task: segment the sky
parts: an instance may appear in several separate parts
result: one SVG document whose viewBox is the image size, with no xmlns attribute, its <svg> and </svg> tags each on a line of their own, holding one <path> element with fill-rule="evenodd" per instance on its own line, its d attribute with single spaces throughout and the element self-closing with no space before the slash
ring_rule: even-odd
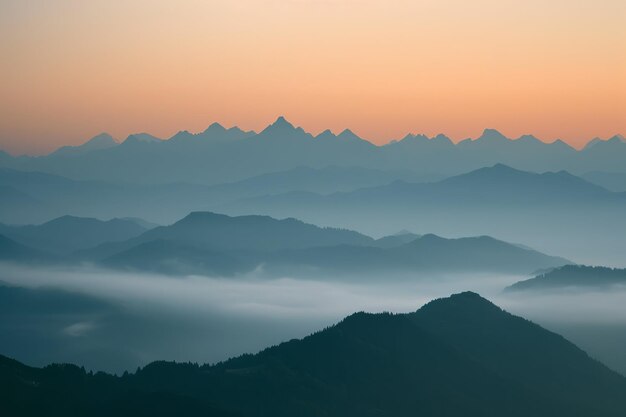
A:
<svg viewBox="0 0 626 417">
<path fill-rule="evenodd" d="M 547 142 L 559 138 L 579 148 L 596 135 L 605 138 L 626 131 L 626 1 L 619 0 L 170 0 L 0 0 L 0 149 L 15 153 L 42 154 L 66 144 L 78 144 L 103 131 L 121 139 L 132 133 L 147 132 L 166 138 L 180 130 L 201 131 L 213 122 L 259 131 L 279 115 L 315 134 L 328 128 L 337 132 L 347 128 L 379 145 L 409 133 L 446 134 L 456 141 L 480 135 L 484 128 L 495 128 L 511 138 L 530 133 Z"/>
</svg>

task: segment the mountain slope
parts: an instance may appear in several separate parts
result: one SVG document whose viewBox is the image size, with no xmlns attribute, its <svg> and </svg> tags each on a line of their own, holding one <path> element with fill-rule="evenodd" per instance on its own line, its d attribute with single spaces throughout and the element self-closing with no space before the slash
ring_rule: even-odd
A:
<svg viewBox="0 0 626 417">
<path fill-rule="evenodd" d="M 90 218 L 85 218 L 70 216 L 63 216 L 40 225 L 16 226 L 8 226 L 0 225 L 0 232 L 23 244 L 45 251 L 61 254 L 73 252 L 82 249 L 86 249 L 106 242 L 126 240 L 139 235 L 147 230 L 130 220 L 114 219 L 106 221 Z"/>
<path fill-rule="evenodd" d="M 246 199 L 221 206 L 219 210 L 233 215 L 253 213 L 278 217 L 293 216 L 308 222 L 351 228 L 372 235 L 385 235 L 392 231 L 407 228 L 421 234 L 433 232 L 442 235 L 458 237 L 464 236 L 489 235 L 505 241 L 520 242 L 543 252 L 556 253 L 583 263 L 595 263 L 624 268 L 624 259 L 619 248 L 626 245 L 626 224 L 623 220 L 623 214 L 626 209 L 626 193 L 614 193 L 565 172 L 551 172 L 540 174 L 522 171 L 499 164 L 433 183 L 411 183 L 397 181 L 387 185 L 328 195 L 290 193 Z M 586 242 L 579 240 L 584 234 Z"/>
<path fill-rule="evenodd" d="M 291 272 L 296 273 L 305 267 L 312 268 L 311 274 L 338 272 L 360 276 L 379 275 L 396 273 L 423 272 L 468 273 L 475 272 L 528 273 L 539 268 L 547 268 L 572 263 L 566 259 L 546 255 L 530 249 L 517 246 L 485 236 L 454 239 L 448 239 L 429 234 L 406 243 L 382 248 L 378 240 L 372 245 L 355 246 L 351 245 L 342 245 L 282 251 L 268 257 L 264 264 L 266 272 L 275 269 L 281 273 Z"/>
<path fill-rule="evenodd" d="M 107 149 L 117 146 L 118 144 L 112 136 L 106 133 L 101 133 L 79 146 L 64 146 L 51 153 L 49 157 L 62 157 L 75 156 L 90 152 Z"/>
<path fill-rule="evenodd" d="M 530 279 L 518 282 L 506 288 L 507 291 L 515 291 L 532 290 L 536 291 L 556 289 L 561 289 L 569 287 L 607 289 L 614 285 L 626 285 L 626 269 L 622 269 L 602 267 L 596 267 L 580 265 L 567 265 L 560 268 L 556 268 Z"/>
<path fill-rule="evenodd" d="M 26 263 L 35 263 L 49 261 L 53 260 L 53 257 L 44 253 L 28 247 L 12 240 L 0 233 L 0 260 L 6 261 Z"/>
<path fill-rule="evenodd" d="M 377 240 L 350 230 L 317 227 L 291 218 L 280 220 L 265 216 L 246 216 L 234 217 L 208 212 L 194 212 L 173 225 L 154 228 L 137 237 L 121 242 L 111 242 L 77 253 L 76 258 L 102 262 L 106 265 L 122 269 L 145 270 L 174 274 L 207 274 L 230 275 L 251 271 L 258 267 L 270 275 L 314 273 L 373 274 L 416 271 L 483 272 L 527 273 L 539 269 L 560 266 L 571 262 L 562 258 L 548 256 L 533 250 L 486 237 L 446 239 L 433 235 L 417 236 L 409 234 L 391 236 Z"/>
<path fill-rule="evenodd" d="M 510 315 L 476 294 L 464 293 L 432 302 L 416 312 L 407 314 L 377 314 L 357 313 L 326 329 L 300 340 L 293 340 L 252 355 L 245 355 L 212 366 L 155 362 L 133 374 L 116 377 L 101 374 L 91 375 L 71 365 L 30 368 L 6 358 L 0 359 L 1 407 L 17 417 L 46 408 L 50 414 L 77 415 L 97 415 L 114 404 L 122 411 L 128 410 L 128 401 L 139 409 L 159 395 L 163 400 L 176 398 L 182 410 L 196 404 L 209 405 L 250 417 L 271 416 L 325 416 L 332 417 L 381 416 L 398 417 L 419 415 L 452 417 L 461 416 L 546 416 L 613 417 L 622 416 L 626 410 L 626 379 L 609 370 L 563 338 L 521 318 Z"/>
<path fill-rule="evenodd" d="M 107 257 L 140 244 L 156 240 L 166 240 L 200 248 L 228 251 L 236 250 L 244 251 L 268 252 L 282 249 L 344 244 L 366 244 L 372 242 L 372 238 L 353 231 L 347 230 L 319 227 L 291 218 L 279 220 L 266 216 L 258 216 L 254 215 L 234 217 L 210 212 L 194 212 L 170 226 L 162 226 L 152 229 L 133 239 L 117 244 L 108 244 L 94 250 L 93 254 L 103 253 Z"/>
</svg>

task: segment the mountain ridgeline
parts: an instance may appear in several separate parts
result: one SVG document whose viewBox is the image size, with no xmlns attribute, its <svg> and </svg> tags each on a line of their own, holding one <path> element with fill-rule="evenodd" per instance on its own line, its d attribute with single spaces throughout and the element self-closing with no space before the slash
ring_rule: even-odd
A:
<svg viewBox="0 0 626 417">
<path fill-rule="evenodd" d="M 626 269 L 599 267 L 580 265 L 566 265 L 559 268 L 555 268 L 548 271 L 533 278 L 518 282 L 506 289 L 508 291 L 536 291 L 573 289 L 610 289 L 615 286 L 626 286 Z"/>
<path fill-rule="evenodd" d="M 252 215 L 235 217 L 209 212 L 194 212 L 170 226 L 161 226 L 146 230 L 133 221 L 117 219 L 106 222 L 90 219 L 64 217 L 39 226 L 5 227 L 1 230 L 9 237 L 36 250 L 46 250 L 58 256 L 56 261 L 75 264 L 89 262 L 115 269 L 164 273 L 176 275 L 195 274 L 216 276 L 234 276 L 253 272 L 270 276 L 302 276 L 324 278 L 347 276 L 365 276 L 370 277 L 417 272 L 481 272 L 526 273 L 540 269 L 555 267 L 571 263 L 567 259 L 546 255 L 528 248 L 508 243 L 486 236 L 452 239 L 443 238 L 432 234 L 420 235 L 404 232 L 377 239 L 346 229 L 324 228 L 289 218 L 280 220 L 265 216 Z"/>
<path fill-rule="evenodd" d="M 395 416 L 433 415 L 442 416 L 572 416 L 619 417 L 626 411 L 626 379 L 601 365 L 565 339 L 528 321 L 505 312 L 473 292 L 466 292 L 432 302 L 410 314 L 353 314 L 335 325 L 299 340 L 292 340 L 251 355 L 245 355 L 213 365 L 157 362 L 120 377 L 99 373 L 88 373 L 74 365 L 54 365 L 34 369 L 7 358 L 0 358 L 0 411 L 13 417 L 48 415 L 77 416 L 81 415 L 102 416 L 170 415 L 174 412 L 190 416 L 240 416 L 245 417 L 286 416 Z"/>
<path fill-rule="evenodd" d="M 486 129 L 480 137 L 474 140 L 467 139 L 455 144 L 443 134 L 432 138 L 412 134 L 383 146 L 376 146 L 347 130 L 338 135 L 328 131 L 314 136 L 280 117 L 260 133 L 246 132 L 235 127 L 227 129 L 215 123 L 201 133 L 195 134 L 183 131 L 166 140 L 160 140 L 147 134 L 132 135 L 118 145 L 108 134 L 99 135 L 81 147 L 65 147 L 45 157 L 12 157 L 5 153 L 0 159 L 1 167 L 58 174 L 76 179 L 127 181 L 141 183 L 187 182 L 213 184 L 234 181 L 274 171 L 286 170 L 301 166 L 320 168 L 329 165 L 345 167 L 356 166 L 380 170 L 405 169 L 448 176 L 501 162 L 522 169 L 534 171 L 559 170 L 563 169 L 580 174 L 591 171 L 625 172 L 626 144 L 622 136 L 617 135 L 607 140 L 595 140 L 579 152 L 561 141 L 547 144 L 528 134 L 512 141 L 493 129 Z"/>
</svg>

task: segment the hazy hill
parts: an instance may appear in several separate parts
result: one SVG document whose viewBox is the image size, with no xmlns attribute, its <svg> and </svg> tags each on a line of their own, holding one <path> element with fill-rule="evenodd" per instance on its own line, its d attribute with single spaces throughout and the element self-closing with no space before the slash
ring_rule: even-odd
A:
<svg viewBox="0 0 626 417">
<path fill-rule="evenodd" d="M 48 252 L 60 254 L 67 254 L 82 249 L 86 249 L 107 242 L 128 240 L 139 235 L 147 230 L 134 221 L 130 220 L 115 219 L 104 221 L 91 218 L 83 218 L 71 216 L 63 216 L 40 225 L 12 226 L 0 225 L 0 232 L 13 239 L 28 246 Z"/>
<path fill-rule="evenodd" d="M 40 220 L 51 213 L 58 214 L 51 208 L 46 206 L 44 202 L 15 187 L 14 185 L 9 185 L 0 183 L 0 218 L 4 221 L 14 222 L 24 219 L 29 219 Z"/>
<path fill-rule="evenodd" d="M 309 193 L 309 198 L 304 201 L 295 193 L 272 196 L 266 196 L 242 201 L 242 203 L 254 207 L 283 207 L 287 209 L 301 204 L 354 206 L 359 205 L 373 206 L 409 204 L 418 205 L 453 204 L 521 204 L 538 206 L 549 204 L 569 204 L 573 202 L 588 205 L 608 202 L 626 204 L 626 193 L 614 193 L 566 172 L 548 172 L 540 174 L 518 170 L 502 164 L 497 164 L 491 167 L 482 168 L 463 174 L 432 183 L 413 183 L 399 181 L 376 187 L 369 187 L 345 193 L 336 193 L 326 196 L 316 196 Z"/>
<path fill-rule="evenodd" d="M 0 233 L 0 260 L 6 261 L 26 263 L 34 263 L 45 262 L 54 260 L 54 258 L 46 254 L 16 242 L 5 236 Z"/>
<path fill-rule="evenodd" d="M 171 226 L 157 227 L 137 237 L 121 242 L 103 244 L 76 254 L 77 259 L 99 261 L 106 265 L 118 268 L 179 274 L 231 275 L 250 271 L 262 266 L 263 272 L 271 275 L 292 274 L 299 276 L 312 273 L 317 274 L 376 275 L 385 273 L 420 271 L 434 271 L 462 272 L 489 271 L 511 273 L 527 273 L 539 269 L 564 265 L 571 262 L 563 258 L 548 256 L 533 250 L 486 237 L 446 239 L 433 235 L 418 236 L 410 234 L 394 235 L 377 240 L 350 230 L 322 228 L 293 219 L 278 220 L 267 216 L 247 216 L 233 217 L 207 212 L 195 212 Z"/>
<path fill-rule="evenodd" d="M 508 291 L 515 291 L 532 290 L 537 291 L 553 289 L 561 289 L 569 287 L 590 288 L 600 289 L 605 288 L 609 288 L 614 285 L 626 285 L 626 269 L 587 266 L 583 265 L 568 265 L 554 269 L 530 279 L 518 282 L 506 289 Z"/>
<path fill-rule="evenodd" d="M 618 192 L 626 192 L 626 173 L 607 172 L 599 171 L 589 172 L 581 176 L 586 180 L 590 182 L 603 187 L 611 191 Z"/>
<path fill-rule="evenodd" d="M 460 273 L 483 272 L 518 273 L 530 273 L 535 266 L 542 268 L 572 263 L 565 259 L 546 255 L 530 249 L 523 248 L 485 236 L 454 239 L 446 239 L 430 233 L 409 242 L 386 248 L 367 246 L 342 245 L 284 251 L 275 254 L 263 263 L 265 270 L 270 271 L 274 268 L 281 272 L 296 272 L 308 269 L 313 276 L 336 276 L 337 272 L 359 276 L 377 276 L 386 275 L 390 278 L 393 273 L 421 272 L 453 272 Z"/>
<path fill-rule="evenodd" d="M 270 251 L 284 249 L 293 249 L 328 245 L 349 244 L 361 245 L 371 242 L 372 238 L 353 231 L 329 228 L 323 228 L 291 218 L 279 220 L 266 216 L 259 216 L 255 215 L 234 217 L 210 212 L 194 212 L 170 226 L 160 226 L 145 233 L 137 240 L 144 241 L 159 239 L 183 242 L 199 246 L 232 250 L 243 250 Z"/>
<path fill-rule="evenodd" d="M 137 257 L 155 262 L 159 260 L 150 253 L 152 249 L 170 246 L 172 250 L 168 257 L 166 249 L 160 261 L 172 260 L 177 263 L 189 261 L 193 264 L 198 256 L 203 256 L 201 251 L 206 251 L 207 259 L 211 259 L 211 253 L 219 252 L 223 254 L 229 252 L 244 255 L 254 254 L 255 258 L 259 255 L 281 250 L 325 246 L 334 246 L 343 244 L 362 245 L 373 243 L 374 239 L 353 231 L 330 228 L 323 228 L 291 218 L 279 220 L 266 216 L 251 215 L 235 217 L 209 212 L 194 212 L 170 226 L 162 226 L 149 230 L 137 237 L 121 242 L 103 244 L 77 254 L 81 259 L 104 260 L 115 255 L 115 264 L 124 259 L 129 262 Z M 166 242 L 155 246 L 145 244 L 157 241 Z M 195 251 L 188 251 L 192 246 Z"/>
<path fill-rule="evenodd" d="M 77 179 L 120 181 L 143 183 L 187 182 L 209 184 L 231 182 L 275 171 L 287 170 L 302 166 L 318 168 L 329 165 L 345 167 L 356 166 L 381 170 L 412 170 L 421 175 L 434 174 L 447 176 L 498 163 L 502 163 L 530 171 L 567 170 L 577 174 L 598 170 L 625 172 L 626 144 L 619 136 L 606 140 L 593 141 L 593 145 L 579 151 L 560 141 L 545 143 L 528 134 L 513 140 L 492 129 L 486 129 L 479 138 L 465 140 L 455 144 L 443 134 L 432 137 L 411 134 L 383 146 L 376 146 L 347 130 L 337 135 L 327 130 L 316 137 L 280 117 L 260 133 L 245 132 L 235 127 L 227 129 L 218 124 L 213 124 L 203 132 L 196 134 L 183 131 L 166 140 L 147 140 L 148 135 L 131 135 L 121 144 L 87 152 L 61 152 L 42 157 L 11 157 L 7 154 L 0 158 L 0 163 L 5 167 L 53 173 Z"/>
<path fill-rule="evenodd" d="M 540 174 L 519 170 L 499 164 L 432 183 L 412 183 L 397 181 L 386 185 L 327 195 L 311 193 L 290 193 L 246 199 L 219 207 L 220 211 L 236 215 L 252 213 L 265 214 L 277 217 L 293 216 L 309 222 L 350 228 L 375 236 L 385 235 L 402 228 L 408 228 L 419 234 L 432 233 L 454 237 L 488 235 L 506 241 L 519 242 L 546 253 L 557 253 L 577 261 L 623 267 L 624 258 L 619 248 L 626 244 L 626 224 L 623 220 L 623 214 L 626 209 L 626 193 L 615 193 L 566 172 L 548 172 Z"/>
<path fill-rule="evenodd" d="M 229 410 L 243 416 L 410 416 L 414 415 L 471 416 L 622 416 L 626 410 L 626 379 L 609 370 L 563 338 L 521 318 L 510 315 L 474 293 L 463 293 L 431 302 L 415 313 L 394 315 L 357 313 L 333 326 L 300 340 L 293 340 L 252 355 L 245 355 L 213 366 L 156 362 L 132 374 L 117 377 L 100 373 L 93 375 L 73 365 L 53 365 L 42 369 L 28 367 L 7 358 L 0 359 L 0 407 L 12 416 L 41 415 L 43 410 L 52 415 L 134 415 L 140 409 L 148 415 L 165 415 L 174 409 L 187 415 L 224 415 L 214 409 Z"/>
<path fill-rule="evenodd" d="M 428 180 L 439 177 L 433 175 L 419 176 L 410 171 L 384 171 L 354 167 L 343 167 L 329 166 L 321 168 L 311 168 L 302 166 L 285 171 L 273 172 L 235 182 L 209 186 L 193 184 L 169 183 L 158 185 L 147 185 L 94 181 L 76 181 L 56 175 L 0 168 L 0 222 L 25 224 L 40 223 L 67 214 L 84 217 L 110 218 L 115 217 L 138 217 L 160 223 L 170 223 L 193 211 L 203 210 L 247 198 L 294 191 L 329 193 L 340 191 L 349 191 L 368 186 L 382 185 L 401 179 L 409 181 Z"/>
</svg>

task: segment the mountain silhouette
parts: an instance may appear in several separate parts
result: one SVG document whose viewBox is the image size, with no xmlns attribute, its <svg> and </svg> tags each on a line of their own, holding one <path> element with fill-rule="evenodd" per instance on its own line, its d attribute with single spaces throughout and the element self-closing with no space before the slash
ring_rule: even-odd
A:
<svg viewBox="0 0 626 417">
<path fill-rule="evenodd" d="M 281 116 L 259 133 L 243 131 L 235 127 L 227 129 L 216 123 L 197 135 L 183 130 L 167 140 L 156 140 L 148 134 L 132 135 L 119 146 L 109 140 L 103 147 L 87 152 L 64 151 L 41 157 L 12 157 L 5 153 L 0 158 L 2 167 L 57 174 L 82 180 L 119 181 L 156 184 L 170 182 L 186 182 L 208 184 L 231 182 L 273 171 L 281 171 L 303 166 L 318 168 L 329 165 L 348 167 L 356 166 L 381 170 L 411 170 L 421 175 L 433 175 L 448 176 L 499 163 L 530 171 L 565 170 L 577 174 L 598 170 L 626 172 L 623 162 L 626 157 L 626 144 L 620 135 L 608 140 L 595 140 L 582 150 L 577 150 L 560 141 L 545 143 L 530 135 L 511 140 L 494 129 L 486 129 L 480 137 L 474 140 L 465 140 L 455 144 L 443 134 L 432 137 L 411 134 L 382 146 L 375 146 L 347 129 L 338 135 L 326 130 L 316 137 L 294 125 Z"/>
<path fill-rule="evenodd" d="M 539 173 L 524 171 L 501 164 L 497 164 L 432 183 L 415 183 L 404 181 L 395 181 L 389 184 L 324 195 L 294 192 L 254 197 L 220 205 L 216 210 L 234 215 L 254 213 L 280 217 L 292 216 L 313 223 L 345 227 L 380 236 L 402 228 L 409 228 L 419 234 L 432 233 L 454 237 L 488 235 L 505 241 L 520 242 L 544 252 L 557 253 L 582 263 L 602 263 L 619 266 L 621 258 L 616 243 L 626 244 L 626 225 L 623 221 L 623 214 L 626 209 L 626 193 L 613 192 L 564 171 Z M 574 244 L 582 234 L 587 237 L 587 244 Z"/>
<path fill-rule="evenodd" d="M 603 289 L 602 288 L 608 289 L 615 285 L 626 285 L 626 269 L 599 267 L 580 265 L 567 265 L 562 267 L 549 270 L 530 279 L 518 282 L 506 288 L 507 291 L 520 291 L 531 290 L 535 291 L 548 290 L 557 290 L 570 287 Z"/>
<path fill-rule="evenodd" d="M 419 204 L 425 201 L 430 205 L 437 203 L 446 204 L 457 202 L 463 204 L 471 203 L 528 204 L 538 205 L 554 202 L 568 204 L 573 201 L 593 203 L 603 201 L 626 203 L 626 193 L 614 193 L 584 180 L 565 171 L 544 173 L 540 174 L 518 170 L 502 164 L 497 164 L 490 167 L 482 168 L 463 174 L 432 183 L 414 183 L 399 181 L 376 187 L 369 187 L 349 192 L 335 194 L 328 196 L 314 196 L 306 201 L 305 205 L 346 205 L 351 206 L 355 204 L 381 206 L 381 202 L 390 206 L 404 204 Z M 274 205 L 289 208 L 297 205 L 298 201 L 290 201 L 289 195 L 262 196 L 260 198 L 241 201 L 243 205 L 264 208 Z"/>
<path fill-rule="evenodd" d="M 311 272 L 314 277 L 322 272 L 335 273 L 339 272 L 351 275 L 378 277 L 385 274 L 422 271 L 429 272 L 455 272 L 460 273 L 481 272 L 528 273 L 534 270 L 534 265 L 543 268 L 565 265 L 572 262 L 562 258 L 549 256 L 533 250 L 523 248 L 485 236 L 455 239 L 448 239 L 428 234 L 405 243 L 396 242 L 393 246 L 385 244 L 381 245 L 379 239 L 372 245 L 357 246 L 342 245 L 283 251 L 274 254 L 263 262 L 265 271 L 271 271 L 275 268 L 281 273 L 301 273 L 302 267 L 313 268 Z M 387 243 L 396 236 L 383 238 Z"/>
<path fill-rule="evenodd" d="M 75 156 L 89 152 L 107 149 L 118 145 L 117 141 L 112 136 L 107 133 L 101 133 L 79 146 L 63 146 L 49 155 L 53 157 Z"/>
<path fill-rule="evenodd" d="M 323 228 L 291 218 L 279 220 L 266 216 L 251 215 L 234 217 L 210 212 L 194 212 L 170 226 L 161 226 L 147 231 L 139 236 L 122 242 L 102 244 L 92 249 L 79 252 L 79 257 L 95 260 L 104 260 L 117 254 L 115 264 L 121 259 L 133 259 L 132 254 L 136 254 L 142 259 L 152 259 L 155 263 L 157 259 L 149 253 L 152 246 L 144 244 L 156 241 L 172 242 L 171 248 L 186 248 L 181 250 L 172 250 L 173 259 L 183 261 L 191 255 L 192 260 L 200 255 L 200 251 L 206 250 L 208 256 L 216 251 L 225 254 L 226 252 L 257 255 L 280 250 L 347 244 L 362 245 L 374 242 L 372 238 L 353 231 L 330 228 Z M 166 247 L 167 243 L 160 243 L 160 248 Z M 187 252 L 191 247 L 196 249 L 192 252 Z M 132 249 L 130 253 L 120 254 Z"/>
<path fill-rule="evenodd" d="M 53 365 L 43 368 L 31 368 L 9 358 L 0 357 L 0 405 L 5 413 L 16 417 L 46 413 L 54 415 L 135 415 L 136 411 L 173 410 L 189 415 L 226 415 L 224 409 L 241 416 L 407 416 L 412 415 L 463 416 L 590 416 L 603 417 L 622 416 L 626 408 L 626 379 L 593 360 L 573 344 L 533 323 L 505 312 L 473 292 L 466 292 L 430 302 L 415 313 L 403 314 L 353 314 L 337 324 L 299 340 L 292 340 L 251 355 L 246 355 L 213 365 L 202 365 L 155 362 L 133 373 L 118 377 L 100 373 L 93 374 L 73 365 Z"/>
<path fill-rule="evenodd" d="M 267 216 L 246 216 L 234 217 L 208 212 L 195 212 L 172 225 L 154 228 L 136 237 L 120 242 L 109 242 L 74 254 L 78 260 L 91 260 L 115 268 L 178 274 L 232 275 L 252 271 L 261 266 L 264 272 L 271 275 L 292 274 L 299 276 L 305 274 L 334 273 L 376 276 L 382 273 L 421 271 L 444 271 L 453 272 L 488 271 L 512 273 L 527 273 L 538 269 L 560 266 L 571 262 L 563 258 L 548 256 L 533 250 L 486 237 L 447 239 L 432 235 L 419 236 L 410 234 L 393 235 L 377 240 L 350 230 L 322 228 L 293 219 L 278 220 Z"/>
<path fill-rule="evenodd" d="M 136 217 L 163 224 L 170 223 L 191 212 L 211 208 L 217 210 L 219 206 L 243 199 L 287 192 L 300 191 L 326 194 L 341 191 L 350 191 L 364 187 L 384 185 L 399 179 L 416 182 L 441 178 L 435 175 L 420 176 L 410 171 L 385 171 L 355 167 L 326 166 L 321 168 L 301 166 L 285 171 L 275 171 L 234 182 L 210 186 L 194 184 L 170 183 L 155 185 L 136 184 L 96 181 L 78 181 L 51 174 L 0 168 L 0 222 L 15 224 L 29 224 L 45 222 L 68 213 L 76 216 L 104 218 L 119 217 Z M 180 146 L 195 146 L 196 141 L 207 141 L 212 146 L 210 139 L 203 139 L 194 136 L 187 139 L 192 144 Z"/>
<path fill-rule="evenodd" d="M 114 219 L 107 221 L 103 221 L 91 218 L 84 218 L 72 216 L 63 216 L 40 225 L 12 226 L 0 225 L 0 232 L 13 239 L 28 246 L 47 252 L 59 254 L 68 254 L 81 249 L 86 249 L 107 242 L 126 240 L 140 235 L 147 230 L 131 220 Z"/>
</svg>

